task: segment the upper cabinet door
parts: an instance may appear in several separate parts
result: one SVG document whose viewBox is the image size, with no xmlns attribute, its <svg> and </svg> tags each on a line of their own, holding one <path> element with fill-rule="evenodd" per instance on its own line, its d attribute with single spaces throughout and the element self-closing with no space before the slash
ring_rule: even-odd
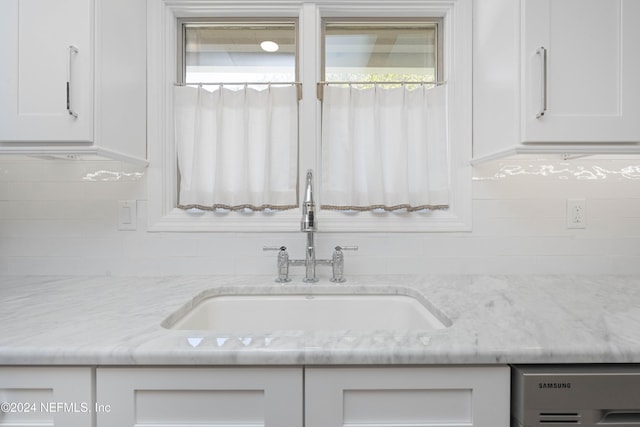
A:
<svg viewBox="0 0 640 427">
<path fill-rule="evenodd" d="M 0 4 L 0 103 L 0 141 L 89 142 L 93 140 L 93 4 L 92 0 L 2 0 Z"/>
<path fill-rule="evenodd" d="M 523 75 L 521 121 L 522 142 L 639 142 L 640 138 L 640 27 L 637 22 L 640 17 L 640 0 L 522 0 L 522 71 Z"/>
</svg>

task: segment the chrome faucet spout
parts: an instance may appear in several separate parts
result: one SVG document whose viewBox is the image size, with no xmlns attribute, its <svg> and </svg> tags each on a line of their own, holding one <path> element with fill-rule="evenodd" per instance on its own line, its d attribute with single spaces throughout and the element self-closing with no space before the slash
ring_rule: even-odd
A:
<svg viewBox="0 0 640 427">
<path fill-rule="evenodd" d="M 312 170 L 308 170 L 306 177 L 306 184 L 304 200 L 302 204 L 302 210 L 301 231 L 307 233 L 307 239 L 305 251 L 305 282 L 316 282 L 316 261 L 314 237 L 314 233 L 317 229 L 315 205 L 313 194 L 313 175 Z"/>
<path fill-rule="evenodd" d="M 302 210 L 301 231 L 307 232 L 317 231 L 317 223 L 315 217 L 315 204 L 313 194 L 313 177 L 312 170 L 307 170 L 305 196 L 302 205 Z"/>
</svg>

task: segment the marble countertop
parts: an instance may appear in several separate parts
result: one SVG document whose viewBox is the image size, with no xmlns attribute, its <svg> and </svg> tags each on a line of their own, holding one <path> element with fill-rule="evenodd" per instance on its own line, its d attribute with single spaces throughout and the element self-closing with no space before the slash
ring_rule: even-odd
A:
<svg viewBox="0 0 640 427">
<path fill-rule="evenodd" d="M 274 283 L 271 277 L 254 276 L 234 277 L 0 277 L 0 365 L 250 365 L 377 364 L 494 364 L 517 363 L 640 363 L 640 276 L 397 276 L 353 277 L 345 284 L 333 284 L 325 279 L 316 284 L 292 283 L 284 285 Z M 240 292 L 261 293 L 359 292 L 364 289 L 370 292 L 411 293 L 423 299 L 451 322 L 448 328 L 430 331 L 309 331 L 281 330 L 266 334 L 164 329 L 162 322 L 178 310 L 193 302 L 197 295 Z"/>
</svg>

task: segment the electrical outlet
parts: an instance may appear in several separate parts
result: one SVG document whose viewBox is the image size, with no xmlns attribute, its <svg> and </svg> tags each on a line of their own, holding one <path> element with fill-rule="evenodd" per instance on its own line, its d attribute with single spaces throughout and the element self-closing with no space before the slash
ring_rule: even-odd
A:
<svg viewBox="0 0 640 427">
<path fill-rule="evenodd" d="M 567 228 L 572 229 L 581 229 L 586 228 L 586 199 L 567 199 Z"/>
</svg>

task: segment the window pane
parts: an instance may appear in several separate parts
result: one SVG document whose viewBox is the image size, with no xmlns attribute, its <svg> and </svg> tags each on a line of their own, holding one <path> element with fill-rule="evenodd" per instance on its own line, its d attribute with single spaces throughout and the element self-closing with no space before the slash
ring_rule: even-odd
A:
<svg viewBox="0 0 640 427">
<path fill-rule="evenodd" d="M 325 68 L 324 81 L 426 81 L 437 80 L 438 73 L 437 36 L 437 23 L 431 22 L 360 23 L 356 22 L 325 22 L 324 52 Z"/>
<path fill-rule="evenodd" d="M 185 40 L 185 83 L 214 82 L 240 83 L 245 82 L 292 82 L 296 80 L 296 32 L 295 23 L 262 24 L 248 23 L 219 24 L 203 23 L 185 24 L 184 36 Z"/>
</svg>

